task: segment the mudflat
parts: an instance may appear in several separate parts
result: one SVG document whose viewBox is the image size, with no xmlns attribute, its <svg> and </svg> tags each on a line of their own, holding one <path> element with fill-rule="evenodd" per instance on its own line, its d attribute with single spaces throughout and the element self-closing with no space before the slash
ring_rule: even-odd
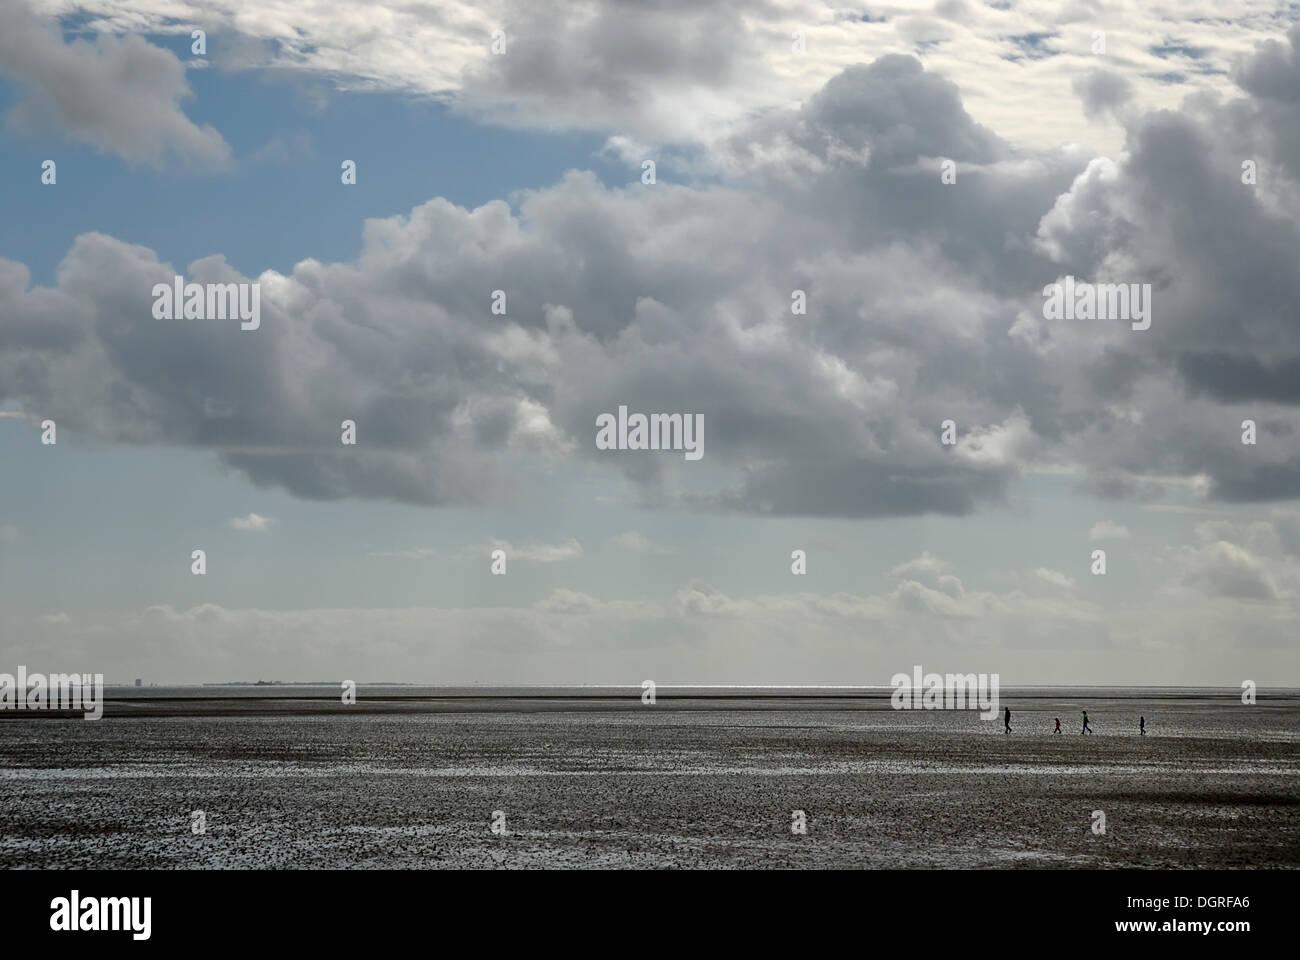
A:
<svg viewBox="0 0 1300 960">
<path fill-rule="evenodd" d="M 156 701 L 141 708 L 112 701 L 101 722 L 10 715 L 0 722 L 0 868 L 531 868 L 1084 867 L 1245 868 L 1300 867 L 1300 700 L 1282 696 L 1247 707 L 1226 698 L 1087 698 L 1072 694 L 1010 699 L 1013 733 L 971 711 L 890 711 L 888 701 L 817 698 L 611 700 L 513 697 L 446 700 L 430 697 L 362 700 L 352 708 L 286 697 Z M 1095 735 L 1080 736 L 1080 709 L 1088 709 Z M 1096 810 L 1105 816 L 1105 833 L 1095 832 Z M 1138 735 L 1138 716 L 1146 716 L 1148 735 Z M 793 832 L 801 810 L 806 833 Z M 1059 715 L 1065 734 L 1051 733 Z"/>
</svg>

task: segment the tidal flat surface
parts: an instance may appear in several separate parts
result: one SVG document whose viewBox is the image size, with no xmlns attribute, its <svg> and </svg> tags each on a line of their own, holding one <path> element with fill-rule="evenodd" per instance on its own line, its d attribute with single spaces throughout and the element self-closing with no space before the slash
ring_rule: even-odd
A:
<svg viewBox="0 0 1300 960">
<path fill-rule="evenodd" d="M 354 708 L 267 691 L 257 698 L 114 700 L 100 722 L 9 714 L 0 721 L 0 868 L 621 868 L 1010 867 L 1271 868 L 1300 866 L 1300 697 L 1281 695 L 1246 707 L 1230 696 L 1116 696 L 1074 691 L 1011 698 L 1013 734 L 969 711 L 893 711 L 885 698 L 670 698 L 645 706 L 636 699 L 487 697 L 464 700 L 404 696 L 390 689 L 388 701 L 363 698 Z M 1096 735 L 1080 736 L 1079 710 L 1088 709 Z M 807 834 L 791 832 L 796 809 L 806 816 Z M 1096 810 L 1105 813 L 1106 833 L 1092 832 Z M 204 833 L 192 833 L 193 811 L 203 811 Z M 496 810 L 504 816 L 505 835 L 491 831 Z M 1147 716 L 1148 736 L 1137 735 L 1138 715 Z M 1066 733 L 1051 734 L 1056 715 Z"/>
</svg>

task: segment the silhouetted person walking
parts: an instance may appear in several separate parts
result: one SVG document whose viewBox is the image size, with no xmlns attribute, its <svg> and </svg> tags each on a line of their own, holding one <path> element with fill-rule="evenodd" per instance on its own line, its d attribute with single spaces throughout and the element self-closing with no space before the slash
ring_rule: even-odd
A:
<svg viewBox="0 0 1300 960">
<path fill-rule="evenodd" d="M 1082 711 L 1083 727 L 1080 734 L 1091 733 L 1092 731 L 1089 725 L 1088 714 L 1086 710 Z"/>
<path fill-rule="evenodd" d="M 1008 735 L 1011 731 L 1010 721 L 1011 719 L 1011 712 L 1007 706 L 1004 716 L 1005 732 Z"/>
<path fill-rule="evenodd" d="M 1145 736 L 1145 720 L 1144 716 L 1140 716 L 1140 734 Z"/>
<path fill-rule="evenodd" d="M 1054 734 L 1061 734 L 1062 730 L 1059 718 L 1055 718 L 1055 725 Z"/>
</svg>

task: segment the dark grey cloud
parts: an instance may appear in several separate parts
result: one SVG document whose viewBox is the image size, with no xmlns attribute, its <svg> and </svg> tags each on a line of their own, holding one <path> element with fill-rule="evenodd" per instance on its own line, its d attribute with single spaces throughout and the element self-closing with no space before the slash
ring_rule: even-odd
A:
<svg viewBox="0 0 1300 960">
<path fill-rule="evenodd" d="M 1038 232 L 1064 273 L 1105 281 L 1151 282 L 1155 298 L 1153 328 L 1140 334 L 1111 329 L 1092 343 L 1081 341 L 1077 359 L 1095 393 L 1098 416 L 1069 440 L 1072 458 L 1088 466 L 1094 488 L 1121 495 L 1120 476 L 1137 493 L 1141 475 L 1206 479 L 1210 496 L 1235 501 L 1262 501 L 1300 497 L 1300 444 L 1296 443 L 1300 328 L 1300 219 L 1288 198 L 1300 185 L 1300 141 L 1277 135 L 1279 79 L 1292 58 L 1275 43 L 1244 63 L 1239 76 L 1248 91 L 1261 95 L 1226 102 L 1192 101 L 1184 112 L 1163 111 L 1127 119 L 1128 156 L 1120 163 L 1095 163 L 1058 202 Z M 1247 418 L 1276 424 L 1255 447 L 1240 443 L 1240 421 Z M 1242 166 L 1249 159 L 1263 172 L 1257 184 L 1243 183 Z"/>
<path fill-rule="evenodd" d="M 1277 40 L 1266 41 L 1254 54 L 1243 59 L 1239 64 L 1235 74 L 1236 81 L 1246 90 L 1258 98 L 1282 100 L 1300 103 L 1300 24 L 1295 24 L 1288 33 L 1289 43 Z"/>
<path fill-rule="evenodd" d="M 0 4 L 0 74 L 17 80 L 25 94 L 8 114 L 8 122 L 17 128 L 43 132 L 48 127 L 133 162 L 160 168 L 211 171 L 228 166 L 232 152 L 220 133 L 210 125 L 197 125 L 186 116 L 179 103 L 192 95 L 183 65 L 175 55 L 136 36 L 99 35 L 93 43 L 78 39 L 65 44 L 55 22 L 37 18 L 24 0 Z"/>
<path fill-rule="evenodd" d="M 1191 390 L 1203 390 L 1225 401 L 1264 400 L 1291 405 L 1300 404 L 1300 358 L 1281 358 L 1270 360 L 1261 357 L 1241 356 L 1224 353 L 1189 353 L 1178 356 L 1178 372 Z"/>
<path fill-rule="evenodd" d="M 713 500 L 712 506 L 773 515 L 887 517 L 933 513 L 954 516 L 968 515 L 979 507 L 1003 503 L 1011 470 L 1002 473 L 959 466 L 937 465 L 933 466 L 903 465 L 893 468 L 887 463 L 867 461 L 848 462 L 836 461 L 802 464 L 789 464 L 755 473 L 737 492 L 724 493 Z"/>
<path fill-rule="evenodd" d="M 1264 464 L 1258 466 L 1229 460 L 1225 462 L 1214 476 L 1211 491 L 1212 496 L 1231 502 L 1252 502 L 1286 500 L 1300 498 L 1300 463 L 1295 462 Z"/>
<path fill-rule="evenodd" d="M 1098 69 L 1076 78 L 1073 83 L 1075 92 L 1080 96 L 1086 117 L 1091 120 L 1101 119 L 1109 115 L 1119 117 L 1124 107 L 1131 101 L 1134 92 L 1132 84 L 1126 77 L 1112 71 Z"/>
</svg>

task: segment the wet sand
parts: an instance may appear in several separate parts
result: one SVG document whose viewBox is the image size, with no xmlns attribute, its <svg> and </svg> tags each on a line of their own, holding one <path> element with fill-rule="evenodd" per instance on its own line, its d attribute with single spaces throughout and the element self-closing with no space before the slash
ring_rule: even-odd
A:
<svg viewBox="0 0 1300 960">
<path fill-rule="evenodd" d="M 1079 697 L 1009 698 L 1014 734 L 970 711 L 890 711 L 887 701 L 826 698 L 621 700 L 498 698 L 436 700 L 395 696 L 389 702 L 366 698 L 356 705 L 281 698 L 113 701 L 100 723 L 9 714 L 0 723 L 0 866 L 7 868 L 670 867 L 1038 867 L 1247 868 L 1300 866 L 1300 700 L 1284 696 L 1246 707 L 1228 698 L 1087 700 L 1096 735 L 1079 736 Z M 206 832 L 191 833 L 191 811 L 205 811 Z M 794 810 L 806 812 L 807 834 L 791 832 Z M 1094 810 L 1105 811 L 1106 834 L 1092 832 Z M 491 832 L 494 810 L 505 814 L 505 836 Z M 1137 736 L 1138 714 L 1147 716 L 1149 735 Z M 1054 715 L 1068 732 L 1051 735 Z"/>
</svg>

